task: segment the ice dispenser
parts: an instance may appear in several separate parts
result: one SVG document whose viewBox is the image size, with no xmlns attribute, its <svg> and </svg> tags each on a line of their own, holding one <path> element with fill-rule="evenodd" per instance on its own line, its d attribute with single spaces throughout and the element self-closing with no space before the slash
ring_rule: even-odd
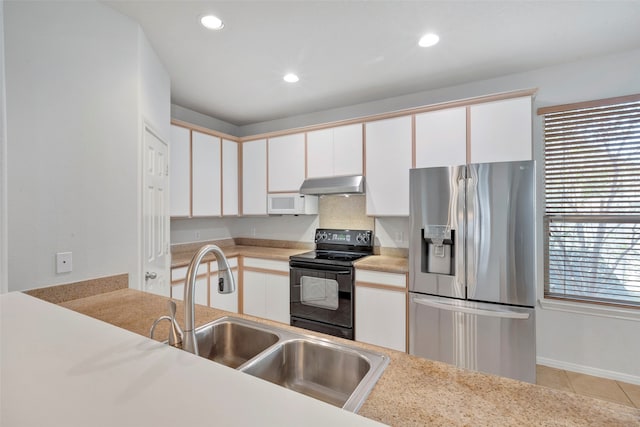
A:
<svg viewBox="0 0 640 427">
<path fill-rule="evenodd" d="M 453 248 L 454 242 L 455 230 L 452 230 L 449 226 L 431 225 L 427 225 L 422 230 L 422 273 L 428 273 L 450 275 L 454 275 L 455 249 Z"/>
</svg>

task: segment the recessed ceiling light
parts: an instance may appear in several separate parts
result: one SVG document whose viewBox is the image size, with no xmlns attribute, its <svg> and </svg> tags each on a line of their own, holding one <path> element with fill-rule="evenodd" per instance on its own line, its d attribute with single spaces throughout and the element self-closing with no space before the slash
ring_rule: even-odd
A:
<svg viewBox="0 0 640 427">
<path fill-rule="evenodd" d="M 299 81 L 299 77 L 295 74 L 292 73 L 288 73 L 283 77 L 284 81 L 291 83 L 294 83 Z"/>
<path fill-rule="evenodd" d="M 203 26 L 208 29 L 215 30 L 219 30 L 223 28 L 224 24 L 221 19 L 213 15 L 206 15 L 201 18 L 200 21 Z"/>
<path fill-rule="evenodd" d="M 424 47 L 429 47 L 433 46 L 439 42 L 439 36 L 433 33 L 429 33 L 422 36 L 419 41 L 419 46 Z"/>
</svg>

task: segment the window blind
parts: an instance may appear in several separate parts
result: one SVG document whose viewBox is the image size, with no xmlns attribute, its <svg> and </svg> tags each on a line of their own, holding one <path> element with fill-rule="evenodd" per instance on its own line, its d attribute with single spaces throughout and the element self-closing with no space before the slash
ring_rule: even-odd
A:
<svg viewBox="0 0 640 427">
<path fill-rule="evenodd" d="M 606 100 L 548 109 L 544 114 L 545 168 L 545 297 L 636 306 L 640 307 L 640 94 L 620 99 Z"/>
</svg>

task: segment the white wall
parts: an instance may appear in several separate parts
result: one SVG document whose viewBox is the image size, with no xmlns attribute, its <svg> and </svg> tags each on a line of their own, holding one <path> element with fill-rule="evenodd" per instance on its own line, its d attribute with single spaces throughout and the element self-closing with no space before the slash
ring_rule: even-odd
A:
<svg viewBox="0 0 640 427">
<path fill-rule="evenodd" d="M 0 0 L 0 294 L 7 292 L 8 288 L 7 255 L 7 223 L 6 202 L 7 188 L 6 159 L 6 118 L 5 75 L 4 32 L 4 0 Z"/>
<path fill-rule="evenodd" d="M 128 272 L 131 283 L 138 283 L 140 264 L 140 165 L 141 111 L 162 129 L 161 117 L 169 117 L 168 107 L 156 109 L 153 105 L 169 95 L 147 96 L 166 76 L 150 82 L 148 88 L 140 85 L 141 76 L 150 74 L 147 66 L 155 60 L 141 52 L 140 28 L 136 23 L 99 2 L 10 2 L 5 3 L 5 21 L 8 155 L 11 160 L 8 170 L 8 206 L 9 290 L 21 290 Z M 62 274 L 55 273 L 55 252 L 73 252 L 73 272 Z M 169 134 L 167 126 L 159 131 Z"/>
</svg>

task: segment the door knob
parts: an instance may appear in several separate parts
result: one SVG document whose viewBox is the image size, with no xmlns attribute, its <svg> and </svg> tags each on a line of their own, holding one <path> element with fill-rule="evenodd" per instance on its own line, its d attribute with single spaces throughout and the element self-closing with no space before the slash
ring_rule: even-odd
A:
<svg viewBox="0 0 640 427">
<path fill-rule="evenodd" d="M 158 278 L 157 277 L 157 273 L 155 272 L 146 272 L 145 275 L 145 280 L 154 279 Z"/>
</svg>

